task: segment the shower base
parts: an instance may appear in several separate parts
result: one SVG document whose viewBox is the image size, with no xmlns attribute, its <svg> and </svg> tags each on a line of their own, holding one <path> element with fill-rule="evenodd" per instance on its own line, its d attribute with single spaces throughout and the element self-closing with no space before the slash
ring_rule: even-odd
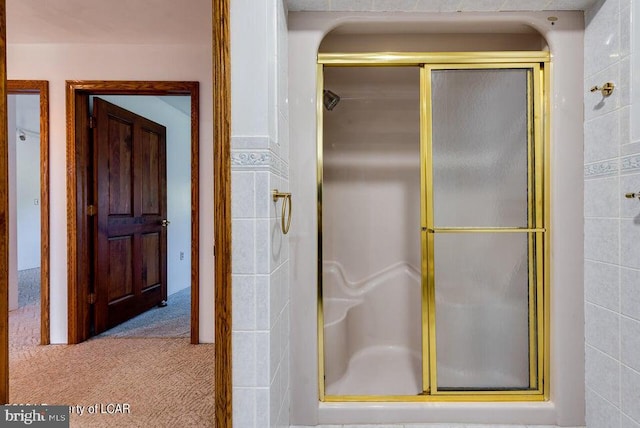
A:
<svg viewBox="0 0 640 428">
<path fill-rule="evenodd" d="M 342 378 L 326 386 L 326 394 L 331 395 L 416 395 L 422 392 L 421 381 L 422 377 L 420 356 L 408 348 L 395 346 L 374 346 L 358 351 L 350 360 L 346 372 Z"/>
</svg>

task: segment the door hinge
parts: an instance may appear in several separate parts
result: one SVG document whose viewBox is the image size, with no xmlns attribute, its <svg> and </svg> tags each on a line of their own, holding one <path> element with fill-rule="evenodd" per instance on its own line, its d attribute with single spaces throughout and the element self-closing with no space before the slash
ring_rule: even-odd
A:
<svg viewBox="0 0 640 428">
<path fill-rule="evenodd" d="M 94 116 L 89 116 L 89 128 L 92 129 L 96 127 L 96 120 Z"/>
<path fill-rule="evenodd" d="M 96 214 L 96 209 L 95 205 L 88 205 L 87 208 L 87 215 L 90 216 L 95 216 Z"/>
<path fill-rule="evenodd" d="M 89 293 L 88 296 L 88 303 L 91 304 L 95 304 L 96 302 L 96 294 L 94 293 Z"/>
</svg>

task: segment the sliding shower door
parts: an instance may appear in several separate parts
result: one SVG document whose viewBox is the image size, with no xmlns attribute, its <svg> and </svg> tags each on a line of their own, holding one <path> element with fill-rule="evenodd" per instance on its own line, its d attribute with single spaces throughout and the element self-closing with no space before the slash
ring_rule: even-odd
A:
<svg viewBox="0 0 640 428">
<path fill-rule="evenodd" d="M 421 194 L 420 125 L 420 71 L 418 67 L 345 67 L 327 69 L 324 75 L 325 88 L 333 98 L 323 103 L 322 191 L 322 297 L 324 312 L 324 377 L 326 394 L 334 396 L 364 396 L 417 395 L 422 391 L 421 320 L 421 285 L 420 209 Z"/>
<path fill-rule="evenodd" d="M 502 64 L 496 65 L 449 65 L 427 66 L 423 70 L 424 108 L 423 115 L 424 175 L 424 232 L 427 258 L 426 285 L 429 320 L 424 333 L 431 365 L 424 373 L 431 394 L 474 394 L 501 391 L 526 393 L 538 389 L 539 351 L 543 345 L 538 334 L 541 320 L 539 313 L 543 279 L 544 207 L 542 203 L 542 145 L 535 142 L 541 140 L 542 122 L 535 98 L 541 81 L 539 65 Z"/>
<path fill-rule="evenodd" d="M 324 401 L 540 401 L 548 398 L 548 258 L 548 161 L 547 52 L 490 52 L 476 53 L 319 54 L 317 99 L 318 129 L 318 328 L 319 398 Z"/>
</svg>

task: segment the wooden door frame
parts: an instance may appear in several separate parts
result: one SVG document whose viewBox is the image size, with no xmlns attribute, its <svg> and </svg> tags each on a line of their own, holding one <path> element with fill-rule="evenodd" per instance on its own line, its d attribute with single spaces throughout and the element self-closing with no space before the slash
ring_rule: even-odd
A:
<svg viewBox="0 0 640 428">
<path fill-rule="evenodd" d="M 231 68 L 230 45 L 230 0 L 212 0 L 213 46 L 213 75 L 214 173 L 214 250 L 215 282 L 214 286 L 215 316 L 215 422 L 214 426 L 220 428 L 232 427 L 232 300 L 231 209 Z"/>
<path fill-rule="evenodd" d="M 50 254 L 49 250 L 50 246 L 49 181 L 49 85 L 47 80 L 7 80 L 7 94 L 30 94 L 39 95 L 40 171 L 40 207 L 41 243 L 40 306 L 40 345 L 46 345 L 50 344 L 50 298 Z"/>
<path fill-rule="evenodd" d="M 9 205 L 8 160 L 7 87 L 6 64 L 6 13 L 5 0 L 0 0 L 0 54 L 1 58 L 0 65 L 0 400 L 4 403 L 8 403 L 9 393 L 9 360 L 8 337 L 8 289 L 9 283 L 8 279 L 9 237 Z"/>
<path fill-rule="evenodd" d="M 199 344 L 199 82 L 161 81 L 90 81 L 74 80 L 66 82 L 67 170 L 67 223 L 68 239 L 67 244 L 68 262 L 68 343 L 73 344 L 81 342 L 89 338 L 88 288 L 81 285 L 87 283 L 89 276 L 88 265 L 94 262 L 91 258 L 87 206 L 95 201 L 89 201 L 86 195 L 89 179 L 87 175 L 88 160 L 86 147 L 89 130 L 84 104 L 87 104 L 89 95 L 183 95 L 191 97 L 191 281 L 191 344 Z"/>
</svg>

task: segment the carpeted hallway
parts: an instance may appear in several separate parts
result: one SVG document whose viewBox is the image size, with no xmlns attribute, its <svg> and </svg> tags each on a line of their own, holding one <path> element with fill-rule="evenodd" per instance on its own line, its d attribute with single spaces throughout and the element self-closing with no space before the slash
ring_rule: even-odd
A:
<svg viewBox="0 0 640 428">
<path fill-rule="evenodd" d="M 37 345 L 39 334 L 39 299 L 22 299 L 20 308 L 10 313 L 10 403 L 42 403 L 74 406 L 75 412 L 71 417 L 71 427 L 213 427 L 214 397 L 213 373 L 214 349 L 213 344 L 189 345 L 189 338 L 179 337 L 99 337 L 77 345 Z M 114 408 L 108 404 L 129 405 L 130 412 L 117 414 L 102 413 Z M 76 413 L 80 407 L 83 411 L 82 415 Z"/>
</svg>

